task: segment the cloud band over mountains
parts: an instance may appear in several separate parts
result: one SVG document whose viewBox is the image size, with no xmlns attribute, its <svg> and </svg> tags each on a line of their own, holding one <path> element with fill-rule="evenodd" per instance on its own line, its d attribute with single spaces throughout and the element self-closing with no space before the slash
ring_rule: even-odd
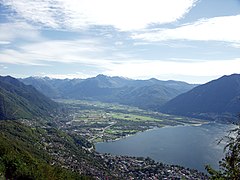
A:
<svg viewBox="0 0 240 180">
<path fill-rule="evenodd" d="M 14 76 L 45 75 L 60 77 L 85 77 L 94 76 L 101 73 L 108 75 L 126 76 L 132 78 L 146 78 L 155 77 L 161 79 L 175 79 L 198 83 L 209 81 L 206 77 L 214 79 L 223 74 L 239 73 L 235 67 L 239 67 L 240 29 L 240 14 L 239 10 L 240 4 L 237 0 L 221 1 L 215 0 L 167 0 L 64 0 L 0 0 L 0 74 L 13 74 Z M 50 66 L 55 71 L 49 73 Z"/>
</svg>

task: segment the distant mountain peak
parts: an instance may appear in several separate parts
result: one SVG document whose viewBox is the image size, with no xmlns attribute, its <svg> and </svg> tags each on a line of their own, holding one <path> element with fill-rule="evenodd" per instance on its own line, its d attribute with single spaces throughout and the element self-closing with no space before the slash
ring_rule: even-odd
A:
<svg viewBox="0 0 240 180">
<path fill-rule="evenodd" d="M 159 80 L 155 78 L 151 78 L 148 80 L 153 81 L 159 81 Z"/>
<path fill-rule="evenodd" d="M 225 78 L 240 78 L 240 74 L 235 73 L 230 75 L 225 75 L 218 79 Z"/>
<path fill-rule="evenodd" d="M 30 79 L 43 80 L 48 80 L 53 79 L 47 76 L 31 76 L 24 79 Z M 21 79 L 23 79 L 22 77 Z"/>
<path fill-rule="evenodd" d="M 103 74 L 99 74 L 95 77 L 98 78 L 108 78 L 110 77 Z"/>
</svg>

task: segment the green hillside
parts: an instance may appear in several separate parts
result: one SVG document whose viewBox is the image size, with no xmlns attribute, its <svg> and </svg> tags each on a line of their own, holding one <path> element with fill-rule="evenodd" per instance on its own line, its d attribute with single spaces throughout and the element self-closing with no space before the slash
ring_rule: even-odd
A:
<svg viewBox="0 0 240 180">
<path fill-rule="evenodd" d="M 37 91 L 34 87 L 27 85 L 24 84 L 16 79 L 9 76 L 5 76 L 7 77 L 0 77 L 0 119 L 13 119 L 26 118 L 30 118 L 34 116 L 42 116 L 50 114 L 58 105 L 54 102 L 42 94 Z"/>
<path fill-rule="evenodd" d="M 194 88 L 188 92 L 180 95 L 166 103 L 163 107 L 160 107 L 161 111 L 165 113 L 180 115 L 194 117 L 206 118 L 212 120 L 232 121 L 233 119 L 237 120 L 237 116 L 240 111 L 240 74 L 233 74 L 228 76 L 224 76 L 220 78 Z"/>
<path fill-rule="evenodd" d="M 54 166 L 50 165 L 51 158 L 43 149 L 43 144 L 40 143 L 39 140 L 40 139 L 47 135 L 42 129 L 32 129 L 24 125 L 17 121 L 1 121 L 0 124 L 0 178 L 13 179 L 37 179 L 42 180 L 67 179 L 89 179 L 86 177 L 82 177 L 76 173 L 70 171 L 59 166 L 55 165 Z"/>
</svg>

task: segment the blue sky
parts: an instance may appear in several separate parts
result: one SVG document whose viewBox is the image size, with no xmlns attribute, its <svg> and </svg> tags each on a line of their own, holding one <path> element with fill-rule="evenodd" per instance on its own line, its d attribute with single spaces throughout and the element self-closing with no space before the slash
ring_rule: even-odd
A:
<svg viewBox="0 0 240 180">
<path fill-rule="evenodd" d="M 239 72 L 240 62 L 240 0 L 113 0 L 12 0 L 0 0 L 0 75 L 11 75 L 15 77 L 42 76 L 48 76 L 54 78 L 85 78 L 103 74 L 111 76 L 121 76 L 136 79 L 146 79 L 154 77 L 163 80 L 179 80 L 194 83 L 204 83 L 221 76 Z"/>
</svg>

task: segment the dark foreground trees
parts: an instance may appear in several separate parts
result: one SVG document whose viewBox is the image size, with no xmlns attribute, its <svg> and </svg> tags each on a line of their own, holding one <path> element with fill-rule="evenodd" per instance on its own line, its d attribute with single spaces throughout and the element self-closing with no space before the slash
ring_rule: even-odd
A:
<svg viewBox="0 0 240 180">
<path fill-rule="evenodd" d="M 230 180 L 228 179 L 235 180 L 239 180 L 240 178 L 240 121 L 238 121 L 237 126 L 235 129 L 229 131 L 229 134 L 225 137 L 220 140 L 219 143 L 223 140 L 226 140 L 227 143 L 224 149 L 224 150 L 226 153 L 224 158 L 219 163 L 220 169 L 221 170 L 217 171 L 213 169 L 209 166 L 206 166 L 206 168 L 209 174 L 210 174 L 210 178 L 214 180 L 218 179 L 219 180 Z"/>
</svg>

